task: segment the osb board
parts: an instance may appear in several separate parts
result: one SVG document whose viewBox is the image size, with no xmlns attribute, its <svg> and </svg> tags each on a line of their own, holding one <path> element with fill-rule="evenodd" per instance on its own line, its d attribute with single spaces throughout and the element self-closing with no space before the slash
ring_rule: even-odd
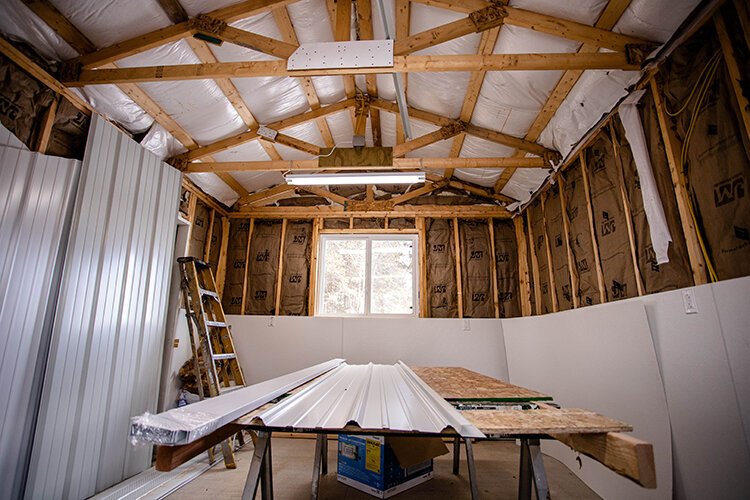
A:
<svg viewBox="0 0 750 500">
<path fill-rule="evenodd" d="M 630 425 L 587 410 L 567 409 L 508 410 L 472 410 L 460 411 L 463 416 L 485 434 L 519 435 L 538 434 L 581 434 L 615 432 L 628 432 L 633 430 Z"/>
<path fill-rule="evenodd" d="M 418 376 L 442 397 L 449 400 L 496 401 L 514 401 L 551 400 L 552 398 L 545 394 L 511 384 L 502 381 L 461 367 L 410 367 Z"/>
</svg>

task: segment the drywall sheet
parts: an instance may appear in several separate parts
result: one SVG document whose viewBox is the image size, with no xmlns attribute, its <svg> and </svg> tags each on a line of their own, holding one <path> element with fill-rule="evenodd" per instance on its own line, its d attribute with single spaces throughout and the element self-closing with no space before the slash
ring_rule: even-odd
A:
<svg viewBox="0 0 750 500">
<path fill-rule="evenodd" d="M 730 78 L 722 61 L 719 61 L 714 77 L 710 81 L 706 97 L 697 114 L 692 100 L 685 111 L 674 120 L 677 137 L 684 141 L 695 113 L 694 132 L 690 137 L 686 154 L 688 182 L 708 249 L 719 279 L 729 279 L 750 274 L 750 197 L 748 193 L 748 180 L 750 176 L 750 144 L 744 132 Z M 680 110 L 697 83 L 703 69 L 714 55 L 721 52 L 710 22 L 708 27 L 700 31 L 673 53 L 662 70 L 666 103 L 670 110 Z"/>
<path fill-rule="evenodd" d="M 674 245 L 670 244 L 668 251 L 670 261 L 664 264 L 656 264 L 656 254 L 653 248 L 648 221 L 644 206 L 639 175 L 636 166 L 630 147 L 619 119 L 615 117 L 612 122 L 616 137 L 620 145 L 620 154 L 624 175 L 625 189 L 628 196 L 633 224 L 633 230 L 639 269 L 642 278 L 646 293 L 653 293 L 675 289 L 692 285 L 692 274 L 689 267 L 685 267 L 686 262 L 677 258 L 673 264 Z"/>
<path fill-rule="evenodd" d="M 606 304 L 539 317 L 503 320 L 503 328 L 511 383 L 550 394 L 564 407 L 585 408 L 631 424 L 634 428 L 633 435 L 654 444 L 658 490 L 647 490 L 614 473 L 594 460 L 581 456 L 582 466 L 576 461 L 577 454 L 560 443 L 544 443 L 543 450 L 563 462 L 598 494 L 607 499 L 672 498 L 672 460 L 669 417 L 661 376 L 645 308 L 641 303 L 630 302 Z"/>
<path fill-rule="evenodd" d="M 553 312 L 553 305 L 552 294 L 556 292 L 551 285 L 550 280 L 550 273 L 546 243 L 546 235 L 543 212 L 541 202 L 537 198 L 528 208 L 529 212 L 533 250 L 536 256 L 537 263 L 540 297 L 538 297 L 541 314 L 545 314 Z"/>
<path fill-rule="evenodd" d="M 0 464 L 0 498 L 20 498 L 28 466 L 35 418 L 38 407 L 45 362 L 50 340 L 58 287 L 73 209 L 78 176 L 81 168 L 80 162 L 33 153 L 12 147 L 0 146 L 0 197 L 3 201 L 3 209 L 0 213 L 0 381 Z M 0 124 L 0 135 L 7 133 L 8 139 L 15 138 Z"/>
<path fill-rule="evenodd" d="M 646 292 L 651 293 L 668 290 L 670 286 L 674 288 L 682 288 L 693 284 L 692 274 L 683 230 L 678 211 L 676 197 L 654 101 L 651 92 L 647 92 L 640 101 L 639 110 L 641 114 L 641 120 L 645 135 L 653 173 L 672 240 L 668 249 L 669 263 L 658 266 L 658 271 L 654 273 L 645 271 L 642 246 L 643 238 L 639 238 L 636 230 L 636 242 L 639 248 L 639 263 Z M 635 204 L 638 197 L 633 195 L 631 190 L 630 195 L 631 204 Z M 662 275 L 662 267 L 666 268 Z M 646 253 L 650 253 L 647 246 Z"/>
<path fill-rule="evenodd" d="M 549 240 L 551 263 L 555 280 L 555 290 L 558 301 L 558 311 L 567 310 L 573 308 L 573 302 L 566 242 L 566 237 L 562 217 L 562 208 L 558 188 L 554 185 L 553 188 L 547 191 L 544 207 L 545 212 L 546 230 Z"/>
<path fill-rule="evenodd" d="M 737 379 L 744 371 L 734 371 L 739 362 L 746 370 L 748 346 L 747 297 L 750 292 L 750 279 L 745 278 L 690 288 L 699 313 L 686 315 L 682 290 L 646 295 L 636 300 L 645 305 L 664 384 L 671 422 L 674 460 L 674 498 L 744 498 L 750 486 L 750 452 L 737 401 L 748 402 L 748 392 L 738 392 L 747 387 L 747 380 Z"/>
<path fill-rule="evenodd" d="M 452 220 L 446 219 L 426 219 L 425 223 L 426 245 L 428 304 L 427 316 L 431 318 L 450 318 L 458 316 L 457 307 L 457 297 L 455 249 L 452 224 Z"/>
<path fill-rule="evenodd" d="M 85 498 L 149 467 L 151 463 L 151 450 L 147 447 L 133 448 L 126 438 L 130 416 L 156 410 L 169 289 L 173 258 L 181 172 L 167 165 L 98 116 L 94 115 L 82 168 L 56 311 L 26 493 L 27 498 Z"/>
<path fill-rule="evenodd" d="M 307 314 L 312 233 L 312 221 L 303 221 L 289 220 L 287 224 L 282 256 L 283 266 L 281 282 L 281 292 L 279 313 L 282 315 L 303 316 Z"/>
<path fill-rule="evenodd" d="M 576 161 L 563 173 L 565 202 L 569 225 L 569 243 L 573 257 L 575 270 L 573 270 L 578 279 L 578 285 L 579 307 L 596 304 L 600 302 L 599 286 L 591 230 L 591 222 L 588 215 L 587 200 L 580 162 Z"/>
<path fill-rule="evenodd" d="M 604 127 L 595 142 L 585 151 L 594 223 L 608 302 L 637 296 L 637 288 L 625 217 L 620 188 L 620 176 L 613 146 L 609 134 L 609 127 Z"/>
<path fill-rule="evenodd" d="M 212 215 L 212 210 L 198 198 L 196 205 L 194 216 L 191 224 L 190 241 L 189 240 L 188 256 L 194 257 L 204 261 L 205 255 L 206 242 L 211 223 Z"/>
<path fill-rule="evenodd" d="M 464 318 L 489 318 L 494 317 L 494 307 L 491 266 L 492 260 L 488 225 L 487 221 L 469 220 L 459 219 L 459 243 L 461 247 L 461 274 Z"/>
<path fill-rule="evenodd" d="M 518 252 L 514 222 L 510 220 L 493 219 L 493 224 L 495 252 L 495 264 L 497 272 L 497 280 L 498 298 L 500 317 L 504 318 L 521 316 L 519 297 L 518 262 Z"/>
<path fill-rule="evenodd" d="M 247 281 L 246 285 L 245 314 L 275 314 L 276 285 L 279 261 L 281 239 L 282 221 L 278 220 L 256 220 L 249 244 Z"/>
<path fill-rule="evenodd" d="M 245 281 L 246 263 L 247 256 L 248 236 L 251 224 L 250 219 L 245 219 L 231 218 L 229 226 L 229 236 L 226 261 L 226 273 L 223 293 L 222 294 L 222 304 L 225 314 L 238 314 L 242 312 L 243 289 Z"/>
</svg>

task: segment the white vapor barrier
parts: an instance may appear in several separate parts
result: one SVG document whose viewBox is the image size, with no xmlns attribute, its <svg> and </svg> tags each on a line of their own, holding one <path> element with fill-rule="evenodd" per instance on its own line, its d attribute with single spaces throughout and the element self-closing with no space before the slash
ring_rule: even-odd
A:
<svg viewBox="0 0 750 500">
<path fill-rule="evenodd" d="M 453 407 L 425 383 L 405 364 L 399 361 L 396 365 L 383 365 L 370 363 L 365 365 L 351 365 L 344 363 L 307 387 L 256 416 L 267 427 L 290 429 L 341 430 L 352 422 L 364 430 L 386 430 L 438 434 L 450 427 L 464 437 L 485 438 L 484 434 L 468 421 Z"/>
<path fill-rule="evenodd" d="M 151 460 L 151 449 L 133 448 L 128 443 L 129 418 L 156 408 L 171 266 L 173 255 L 181 174 L 122 134 L 98 115 L 93 115 L 87 142 L 61 281 L 26 490 L 26 498 L 85 498 L 149 467 Z"/>
<path fill-rule="evenodd" d="M 638 174 L 646 216 L 657 264 L 663 264 L 669 262 L 668 251 L 669 244 L 672 240 L 654 176 L 645 136 L 637 106 L 638 102 L 646 91 L 641 90 L 631 93 L 621 104 L 618 110 L 620 118 L 624 128 L 626 137 L 630 145 Z"/>
<path fill-rule="evenodd" d="M 187 444 L 207 435 L 223 426 L 297 387 L 335 368 L 345 361 L 341 359 L 333 359 L 323 363 L 279 377 L 185 406 L 176 408 L 157 414 L 148 413 L 132 418 L 129 435 L 133 444 L 143 444 L 152 443 L 171 446 Z"/>
<path fill-rule="evenodd" d="M 18 148 L 0 146 L 0 197 L 4 206 L 0 212 L 0 381 L 0 462 L 0 498 L 21 498 L 23 490 L 44 369 L 67 233 L 72 215 L 76 183 L 81 162 L 29 152 Z M 0 125 L 0 137 L 5 139 L 16 138 Z"/>
</svg>

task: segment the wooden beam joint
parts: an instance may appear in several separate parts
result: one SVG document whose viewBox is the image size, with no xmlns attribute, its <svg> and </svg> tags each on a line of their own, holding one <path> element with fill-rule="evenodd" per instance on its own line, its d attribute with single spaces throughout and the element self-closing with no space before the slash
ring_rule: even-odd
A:
<svg viewBox="0 0 750 500">
<path fill-rule="evenodd" d="M 659 46 L 655 44 L 645 43 L 636 44 L 635 42 L 631 44 L 626 44 L 625 49 L 626 61 L 630 64 L 639 65 L 639 66 L 643 64 L 651 53 Z"/>
<path fill-rule="evenodd" d="M 482 9 L 469 13 L 469 18 L 476 28 L 476 32 L 482 32 L 500 25 L 503 23 L 508 14 L 507 10 L 500 4 L 493 3 Z"/>
<path fill-rule="evenodd" d="M 228 26 L 226 22 L 203 14 L 200 14 L 189 21 L 191 28 L 196 31 L 205 34 L 218 37 L 220 35 L 225 31 Z"/>
</svg>

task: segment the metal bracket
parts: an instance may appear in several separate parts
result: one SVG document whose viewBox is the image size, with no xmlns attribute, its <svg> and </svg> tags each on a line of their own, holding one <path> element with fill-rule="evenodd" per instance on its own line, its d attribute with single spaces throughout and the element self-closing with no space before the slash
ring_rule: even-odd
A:
<svg viewBox="0 0 750 500">
<path fill-rule="evenodd" d="M 507 10 L 502 5 L 493 3 L 485 8 L 469 13 L 469 18 L 474 25 L 477 33 L 493 28 L 502 24 L 507 16 Z"/>
<path fill-rule="evenodd" d="M 274 143 L 279 132 L 275 130 L 264 125 L 260 125 L 256 133 L 263 138 L 268 140 Z"/>
</svg>

